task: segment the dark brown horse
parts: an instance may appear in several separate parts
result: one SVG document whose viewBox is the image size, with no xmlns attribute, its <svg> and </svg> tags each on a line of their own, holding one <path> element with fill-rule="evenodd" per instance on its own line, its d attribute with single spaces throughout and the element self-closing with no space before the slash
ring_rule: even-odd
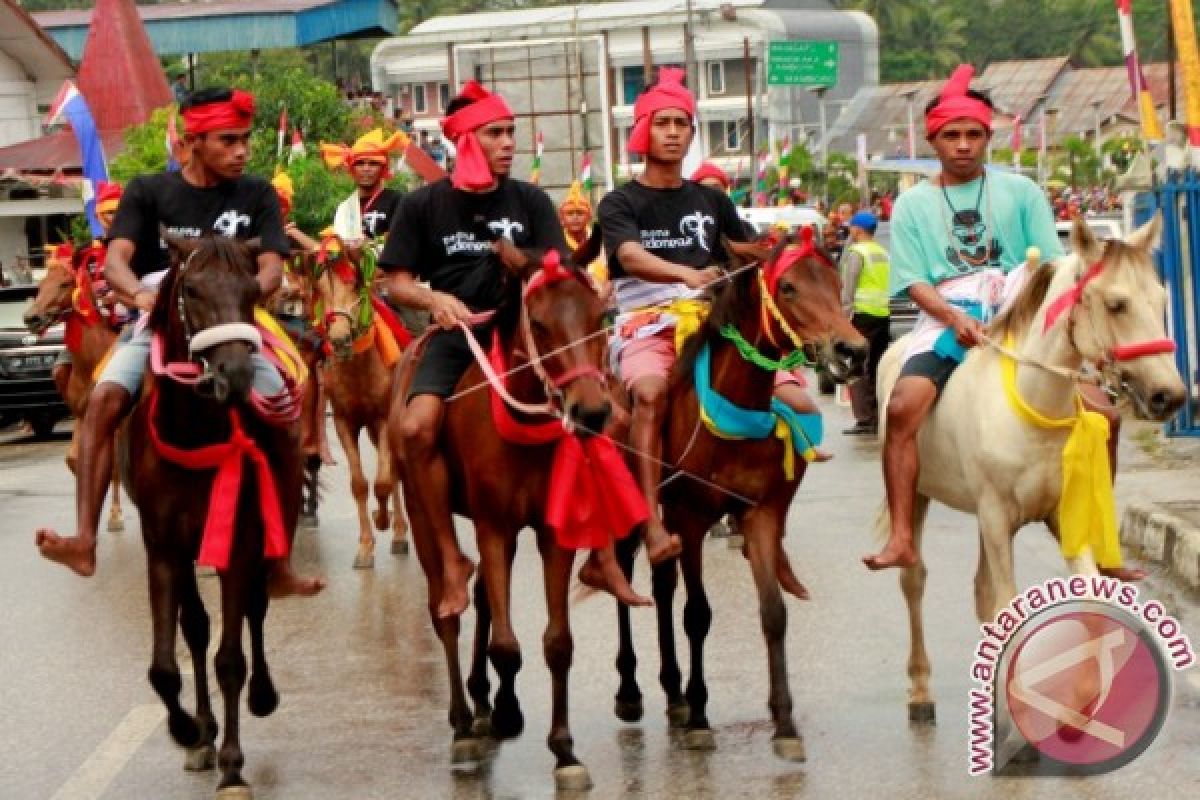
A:
<svg viewBox="0 0 1200 800">
<path fill-rule="evenodd" d="M 118 335 L 103 313 L 91 279 L 83 265 L 76 268 L 65 258 L 50 258 L 45 275 L 39 285 L 38 292 L 24 316 L 24 321 L 30 332 L 40 335 L 57 322 L 64 322 L 68 330 L 67 343 L 72 359 L 71 364 L 55 368 L 55 382 L 60 394 L 77 420 L 82 419 L 99 371 Z M 124 531 L 118 471 L 114 469 L 110 497 L 110 511 L 107 529 L 112 532 Z M 66 460 L 69 469 L 74 473 L 78 459 L 79 429 L 78 424 L 73 430 Z"/>
<path fill-rule="evenodd" d="M 685 693 L 675 647 L 672 604 L 678 577 L 674 560 L 654 568 L 652 580 L 661 655 L 660 681 L 666 694 L 670 723 L 685 727 L 684 746 L 707 750 L 716 746 L 706 713 L 708 691 L 705 683 L 703 649 L 713 616 L 702 579 L 703 537 L 717 520 L 730 513 L 743 540 L 759 597 L 761 623 L 766 641 L 775 750 L 782 759 L 804 760 L 804 746 L 794 723 L 785 652 L 786 611 L 779 580 L 786 515 L 804 472 L 805 462 L 797 456 L 794 476 L 789 480 L 783 469 L 785 443 L 776 438 L 731 440 L 714 435 L 701 423 L 693 368 L 702 350 L 707 349 L 712 389 L 741 408 L 760 412 L 771 409 L 775 370 L 757 366 L 743 357 L 728 335 L 733 329 L 767 361 L 778 360 L 798 342 L 822 348 L 839 380 L 860 370 L 865 362 L 866 342 L 842 312 L 840 279 L 823 253 L 727 243 L 737 268 L 758 264 L 739 272 L 720 291 L 704 326 L 684 350 L 672 378 L 663 450 L 665 483 L 661 497 L 665 526 L 683 540 L 679 563 L 688 595 L 682 619 L 690 647 L 690 675 Z M 618 605 L 620 642 L 617 664 L 621 679 L 616 698 L 616 714 L 627 722 L 641 718 L 642 706 L 627 607 Z M 631 576 L 637 542 L 630 539 L 617 546 L 627 574 Z M 763 300 L 767 290 L 779 316 Z M 765 287 L 774 282 L 773 296 Z"/>
<path fill-rule="evenodd" d="M 556 757 L 555 781 L 561 790 L 590 787 L 590 775 L 575 755 L 568 720 L 568 675 L 573 652 L 567 601 L 575 552 L 562 548 L 545 520 L 555 445 L 512 445 L 498 433 L 482 368 L 473 364 L 458 384 L 461 395 L 447 405 L 443 436 L 455 512 L 473 519 L 481 560 L 481 572 L 476 584 L 477 629 L 475 662 L 468 685 L 475 708 L 473 717 L 464 689 L 458 646 L 459 616 L 438 617 L 443 577 L 441 556 L 420 497 L 413 496 L 412 482 L 403 480 L 417 553 L 427 578 L 430 616 L 445 649 L 451 690 L 450 716 L 456 762 L 478 760 L 482 752 L 480 736 L 488 732 L 500 739 L 517 736 L 525 724 L 515 692 L 515 678 L 523 660 L 510 618 L 511 569 L 520 530 L 532 527 L 543 563 L 548 620 L 543 639 L 544 655 L 552 676 L 552 720 L 547 744 Z M 514 373 L 508 380 L 509 393 L 519 401 L 541 405 L 551 396 L 560 396 L 560 413 L 583 430 L 603 430 L 612 408 L 603 373 L 605 340 L 600 323 L 607 303 L 581 272 L 572 269 L 567 277 L 546 284 L 522 298 L 513 279 L 513 295 L 496 317 L 500 349 Z M 404 454 L 402 434 L 412 353 L 400 367 L 389 429 L 395 454 Z M 504 260 L 519 276 L 527 272 L 529 259 L 509 253 Z M 500 680 L 492 709 L 485 652 Z M 530 352 L 546 353 L 543 377 L 528 366 Z M 548 418 L 518 417 L 544 423 Z"/>
<path fill-rule="evenodd" d="M 289 543 L 294 531 L 300 498 L 301 464 L 296 424 L 268 424 L 251 409 L 252 344 L 226 339 L 191 354 L 199 334 L 227 330 L 231 323 L 251 324 L 259 292 L 253 269 L 253 253 L 245 244 L 222 238 L 209 237 L 190 241 L 170 241 L 173 265 L 165 277 L 150 324 L 162 344 L 163 362 L 190 367 L 193 357 L 206 366 L 200 380 L 181 382 L 168 375 L 149 376 L 149 384 L 122 433 L 121 461 L 130 495 L 138 509 L 147 555 L 154 644 L 149 680 L 168 710 L 168 728 L 175 742 L 188 749 L 188 769 L 212 769 L 215 754 L 221 773 L 217 795 L 220 800 L 244 800 L 252 795 L 241 775 L 243 756 L 240 743 L 239 700 L 248 673 L 242 638 L 245 622 L 250 631 L 251 659 L 247 704 L 251 713 L 263 717 L 276 709 L 279 700 L 265 660 L 263 631 L 268 602 L 266 544 L 280 539 L 270 536 L 270 503 L 262 503 L 267 475 L 276 490 L 281 526 L 272 529 Z M 241 483 L 226 509 L 232 517 L 232 540 L 227 567 L 220 569 L 222 628 L 213 666 L 224 701 L 224 739 L 218 754 L 215 750 L 217 725 L 209 700 L 206 654 L 210 636 L 208 618 L 198 591 L 194 566 L 206 532 L 215 470 L 180 466 L 170 448 L 196 454 L 225 444 L 237 445 L 231 457 L 241 464 Z M 182 631 L 193 661 L 196 689 L 196 714 L 186 712 L 180 702 L 181 682 L 175 649 L 177 624 Z M 269 465 L 265 470 L 255 462 L 263 456 Z"/>
</svg>

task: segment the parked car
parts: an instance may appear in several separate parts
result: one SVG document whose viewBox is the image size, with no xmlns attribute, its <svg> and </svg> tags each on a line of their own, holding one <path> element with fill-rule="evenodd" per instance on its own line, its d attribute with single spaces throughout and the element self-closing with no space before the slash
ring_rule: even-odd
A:
<svg viewBox="0 0 1200 800">
<path fill-rule="evenodd" d="M 0 428 L 24 420 L 29 422 L 38 437 L 49 436 L 57 422 L 69 416 L 69 411 L 55 387 L 51 375 L 53 365 L 65 346 L 62 325 L 55 326 L 40 337 L 31 333 L 25 328 L 22 317 L 38 288 L 33 285 L 0 287 Z"/>
<path fill-rule="evenodd" d="M 803 206 L 781 206 L 779 207 L 755 207 L 747 208 L 739 207 L 737 210 L 740 217 L 751 226 L 758 235 L 765 234 L 778 223 L 788 224 L 790 232 L 808 224 L 814 226 L 818 235 L 827 223 L 826 218 L 814 208 Z"/>
<path fill-rule="evenodd" d="M 1088 216 L 1084 215 L 1083 219 L 1096 237 L 1103 239 L 1124 239 L 1124 234 L 1121 216 Z M 1065 250 L 1070 250 L 1070 235 L 1073 225 L 1073 221 L 1057 221 L 1056 226 L 1057 234 Z"/>
</svg>

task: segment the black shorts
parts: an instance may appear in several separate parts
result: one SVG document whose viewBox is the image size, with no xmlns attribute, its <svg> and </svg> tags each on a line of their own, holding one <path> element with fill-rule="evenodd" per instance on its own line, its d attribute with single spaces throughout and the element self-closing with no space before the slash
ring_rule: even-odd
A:
<svg viewBox="0 0 1200 800">
<path fill-rule="evenodd" d="M 959 364 L 955 359 L 943 357 L 932 351 L 928 351 L 913 356 L 904 364 L 900 374 L 900 379 L 909 376 L 916 376 L 925 378 L 931 381 L 940 395 L 952 374 Z"/>
<path fill-rule="evenodd" d="M 460 380 L 475 359 L 460 327 L 452 330 L 440 330 L 433 334 L 426 344 L 417 365 L 408 396 L 409 401 L 416 396 L 425 394 L 432 395 L 445 399 L 451 396 Z M 475 328 L 475 335 L 485 349 L 490 345 L 491 328 Z"/>
</svg>

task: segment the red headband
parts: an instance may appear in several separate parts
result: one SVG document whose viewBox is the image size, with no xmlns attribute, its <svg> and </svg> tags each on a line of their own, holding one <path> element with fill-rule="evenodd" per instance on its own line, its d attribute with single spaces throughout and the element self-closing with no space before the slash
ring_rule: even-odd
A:
<svg viewBox="0 0 1200 800">
<path fill-rule="evenodd" d="M 814 257 L 830 267 L 834 266 L 825 254 L 816 247 L 814 233 L 812 226 L 804 226 L 800 232 L 800 245 L 786 248 L 773 262 L 763 266 L 764 279 L 769 292 L 774 295 L 779 280 L 787 270 L 803 259 Z"/>
<path fill-rule="evenodd" d="M 729 176 L 721 169 L 711 162 L 705 160 L 696 170 L 692 175 L 690 179 L 694 182 L 699 182 L 705 179 L 716 179 L 727 191 L 731 184 Z"/>
<path fill-rule="evenodd" d="M 514 114 L 502 96 L 489 92 L 472 79 L 463 88 L 459 96 L 469 98 L 475 101 L 444 118 L 441 123 L 444 135 L 454 143 L 457 152 L 455 166 L 451 178 L 454 188 L 468 190 L 483 190 L 491 186 L 495 179 L 475 132 L 480 127 L 495 121 L 514 118 Z"/>
<path fill-rule="evenodd" d="M 634 107 L 635 122 L 627 144 L 627 151 L 634 154 L 646 154 L 649 149 L 650 137 L 649 132 L 654 113 L 668 109 L 679 109 L 684 111 L 694 120 L 696 113 L 696 103 L 693 95 L 683 84 L 685 73 L 682 69 L 661 66 L 657 84 L 637 97 Z"/>
<path fill-rule="evenodd" d="M 986 103 L 967 94 L 975 69 L 969 64 L 963 64 L 956 68 L 942 90 L 937 104 L 926 114 L 925 121 L 927 136 L 932 137 L 951 121 L 962 119 L 978 121 L 990 132 L 992 128 L 992 110 Z"/>
<path fill-rule="evenodd" d="M 185 130 L 189 134 L 201 134 L 218 130 L 233 130 L 251 127 L 255 110 L 254 95 L 236 88 L 228 101 L 207 103 L 192 107 L 182 112 Z"/>
</svg>

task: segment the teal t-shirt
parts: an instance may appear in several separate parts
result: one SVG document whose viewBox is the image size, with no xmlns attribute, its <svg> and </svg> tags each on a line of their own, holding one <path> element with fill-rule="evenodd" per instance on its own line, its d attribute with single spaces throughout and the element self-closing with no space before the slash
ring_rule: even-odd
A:
<svg viewBox="0 0 1200 800">
<path fill-rule="evenodd" d="M 968 183 L 943 188 L 927 180 L 902 193 L 896 201 L 891 224 L 891 249 L 890 290 L 893 295 L 904 294 L 913 283 L 937 284 L 945 280 L 992 268 L 1000 268 L 1006 273 L 1023 263 L 1029 246 L 1038 246 L 1044 261 L 1063 256 L 1052 212 L 1044 193 L 1033 181 L 1019 174 L 989 169 L 985 176 Z"/>
</svg>

